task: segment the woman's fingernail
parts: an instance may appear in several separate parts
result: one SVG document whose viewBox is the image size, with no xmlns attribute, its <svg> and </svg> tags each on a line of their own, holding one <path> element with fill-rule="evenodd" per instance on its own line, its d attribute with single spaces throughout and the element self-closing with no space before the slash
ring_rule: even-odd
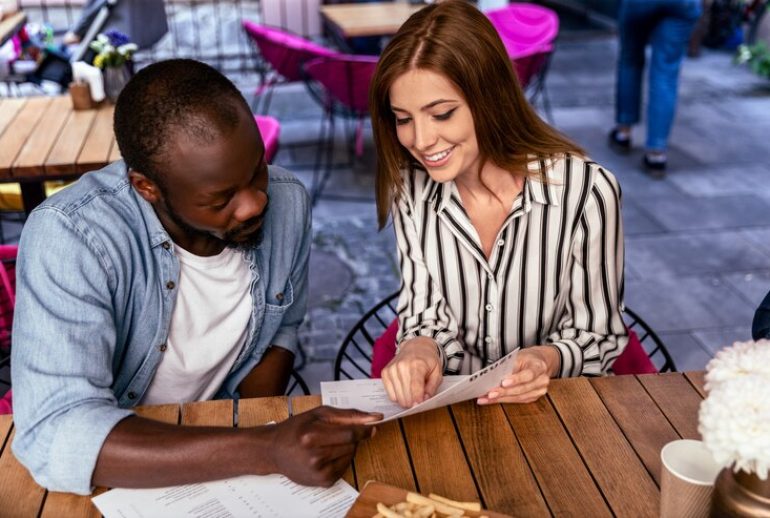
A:
<svg viewBox="0 0 770 518">
<path fill-rule="evenodd" d="M 497 398 L 499 395 L 499 393 L 493 391 L 488 394 L 488 397 L 494 399 L 492 398 Z"/>
<path fill-rule="evenodd" d="M 504 387 L 509 387 L 513 385 L 513 381 L 509 379 L 504 379 L 501 384 Z"/>
<path fill-rule="evenodd" d="M 477 399 L 477 404 L 484 404 L 488 403 L 488 399 L 482 397 Z"/>
</svg>

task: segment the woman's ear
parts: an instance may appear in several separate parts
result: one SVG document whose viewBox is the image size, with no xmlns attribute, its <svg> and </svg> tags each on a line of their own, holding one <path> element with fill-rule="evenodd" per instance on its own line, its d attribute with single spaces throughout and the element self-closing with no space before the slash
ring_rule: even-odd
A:
<svg viewBox="0 0 770 518">
<path fill-rule="evenodd" d="M 162 198 L 162 193 L 157 183 L 141 172 L 130 170 L 128 173 L 129 179 L 133 187 L 143 199 L 152 204 L 159 202 Z"/>
</svg>

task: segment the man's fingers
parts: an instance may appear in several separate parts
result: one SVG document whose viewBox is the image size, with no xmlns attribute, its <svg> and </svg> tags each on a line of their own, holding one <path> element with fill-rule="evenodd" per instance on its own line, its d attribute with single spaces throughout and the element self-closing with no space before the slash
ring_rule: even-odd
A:
<svg viewBox="0 0 770 518">
<path fill-rule="evenodd" d="M 370 424 L 379 421 L 383 419 L 383 414 L 374 412 L 365 412 L 355 409 L 340 409 L 332 407 L 323 407 L 322 416 L 323 420 L 330 423 L 341 425 L 357 425 Z"/>
</svg>

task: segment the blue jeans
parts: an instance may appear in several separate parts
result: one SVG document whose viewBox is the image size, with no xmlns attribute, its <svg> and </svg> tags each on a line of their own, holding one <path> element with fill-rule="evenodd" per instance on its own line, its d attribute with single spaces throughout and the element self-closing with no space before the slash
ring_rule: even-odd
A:
<svg viewBox="0 0 770 518">
<path fill-rule="evenodd" d="M 645 50 L 648 43 L 652 48 L 649 76 L 649 95 L 646 145 L 648 149 L 665 151 L 673 120 L 676 106 L 680 66 L 693 28 L 701 13 L 701 0 L 622 0 L 619 17 L 620 47 L 617 81 L 616 122 L 620 125 L 632 125 L 640 121 L 641 85 L 645 62 Z"/>
</svg>

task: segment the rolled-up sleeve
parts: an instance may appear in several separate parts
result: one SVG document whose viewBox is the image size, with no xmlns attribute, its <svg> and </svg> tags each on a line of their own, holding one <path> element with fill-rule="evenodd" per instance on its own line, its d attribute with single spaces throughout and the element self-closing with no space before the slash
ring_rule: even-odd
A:
<svg viewBox="0 0 770 518">
<path fill-rule="evenodd" d="M 458 337 L 458 325 L 449 308 L 440 288 L 430 274 L 424 259 L 416 227 L 417 222 L 413 215 L 412 200 L 403 195 L 392 210 L 401 274 L 401 286 L 398 307 L 399 330 L 398 339 L 399 345 L 405 341 L 419 336 L 431 338 L 436 342 L 442 359 L 444 372 L 451 374 L 459 372 L 464 355 L 464 348 Z"/>
<path fill-rule="evenodd" d="M 91 492 L 91 477 L 105 438 L 118 422 L 134 413 L 130 410 L 119 408 L 112 390 L 116 334 L 110 286 L 114 281 L 114 274 L 98 244 L 86 229 L 76 227 L 67 215 L 53 208 L 42 208 L 32 213 L 24 227 L 17 266 L 17 294 L 12 345 L 15 438 L 12 451 L 39 484 L 51 490 L 87 494 Z"/>
<path fill-rule="evenodd" d="M 624 257 L 624 245 L 621 212 L 621 196 L 619 186 L 614 178 L 600 167 L 594 165 L 594 181 L 586 202 L 584 210 L 578 221 L 572 248 L 573 259 L 570 274 L 570 287 L 566 310 L 559 320 L 556 331 L 548 336 L 548 341 L 559 350 L 561 358 L 560 376 L 601 375 L 607 372 L 626 346 L 628 338 L 622 317 Z"/>
</svg>

